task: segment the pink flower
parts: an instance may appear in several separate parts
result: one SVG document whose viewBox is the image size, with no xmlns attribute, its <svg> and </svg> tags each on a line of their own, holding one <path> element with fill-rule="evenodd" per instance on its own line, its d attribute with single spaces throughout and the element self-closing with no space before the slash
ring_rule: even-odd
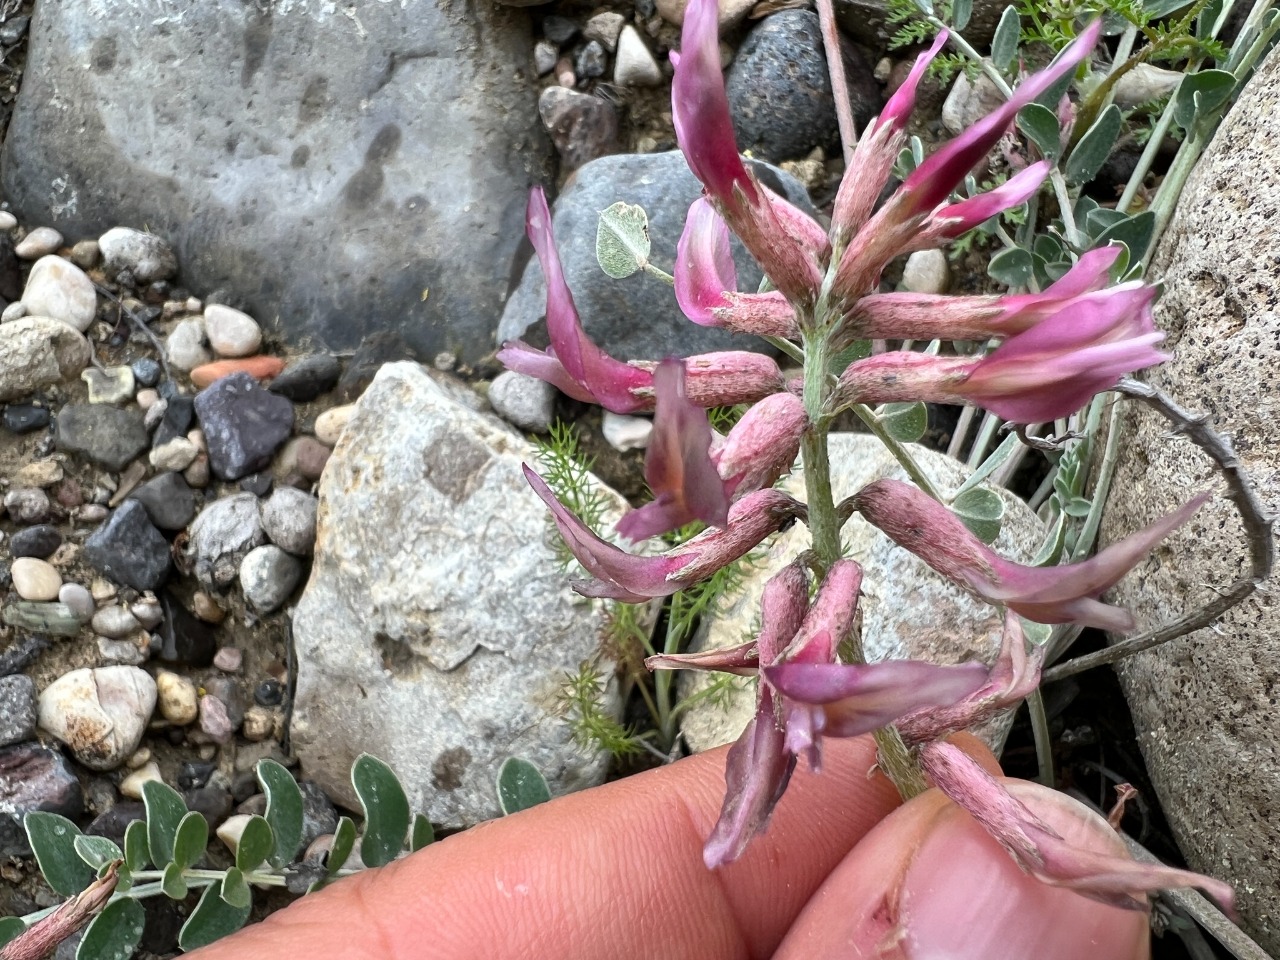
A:
<svg viewBox="0 0 1280 960">
<path fill-rule="evenodd" d="M 1129 611 L 1103 603 L 1099 599 L 1163 539 L 1187 521 L 1212 496 L 1208 491 L 1195 497 L 1182 508 L 1079 563 L 1049 567 L 1031 567 L 1009 562 L 981 543 L 951 511 L 912 485 L 887 478 L 866 485 L 853 499 L 854 508 L 901 547 L 909 550 L 939 573 L 990 603 L 1003 605 L 1030 620 L 1045 624 L 1074 623 L 1119 632 L 1131 631 L 1136 624 Z"/>
<path fill-rule="evenodd" d="M 690 206 L 684 230 L 678 245 L 674 273 L 676 299 L 686 317 L 698 325 L 720 327 L 752 335 L 791 338 L 798 336 L 794 309 L 779 291 L 760 294 L 738 294 L 736 270 L 731 253 L 729 231 L 724 221 L 705 198 L 699 198 Z"/>
<path fill-rule="evenodd" d="M 1014 423 L 1046 422 L 1076 412 L 1095 394 L 1113 388 L 1122 376 L 1169 359 L 1154 347 L 1165 335 L 1155 329 L 1150 308 L 1157 289 L 1134 282 L 1068 299 L 1057 312 L 1010 338 L 990 354 L 977 360 L 902 352 L 880 354 L 851 364 L 840 377 L 841 398 L 846 402 L 878 403 L 907 400 L 976 404 Z M 1033 314 L 1040 306 L 1022 298 L 1014 323 Z M 999 323 L 1001 314 L 993 314 L 991 320 Z"/>
<path fill-rule="evenodd" d="M 727 524 L 729 500 L 709 453 L 712 434 L 705 410 L 689 402 L 685 394 L 685 370 L 680 360 L 669 359 L 660 363 L 653 375 L 656 400 L 653 435 L 646 454 L 645 479 L 655 497 L 653 501 L 623 517 L 616 526 L 618 533 L 630 540 L 637 541 L 678 528 L 696 520 L 715 526 Z"/>
<path fill-rule="evenodd" d="M 1004 848 L 1023 869 L 1045 883 L 1070 889 L 1111 906 L 1144 911 L 1148 908 L 1145 893 L 1172 888 L 1201 887 L 1230 914 L 1234 914 L 1234 894 L 1228 884 L 1186 870 L 1136 862 L 1130 858 L 1072 845 L 959 748 L 942 741 L 927 744 L 921 752 L 922 766 L 927 776 L 952 800 L 971 815 Z"/>
<path fill-rule="evenodd" d="M 535 249 L 546 280 L 547 290 L 546 319 L 551 344 L 547 351 L 539 351 L 520 341 L 506 343 L 496 356 L 509 368 L 550 382 L 575 399 L 597 403 L 616 413 L 631 413 L 645 408 L 646 403 L 634 393 L 652 386 L 651 374 L 634 366 L 615 360 L 588 338 L 582 329 L 576 307 L 564 277 L 551 226 L 551 219 L 543 191 L 536 187 L 531 193 L 526 216 L 527 234 Z"/>
<path fill-rule="evenodd" d="M 680 55 L 673 55 L 672 114 L 678 142 L 695 176 L 701 181 L 720 212 L 786 299 L 795 304 L 811 304 L 817 295 L 829 246 L 825 232 L 809 217 L 757 182 L 748 172 L 738 153 L 719 61 L 717 0 L 692 0 L 685 11 Z"/>
<path fill-rule="evenodd" d="M 585 596 L 637 603 L 667 595 L 710 577 L 715 571 L 746 554 L 769 534 L 779 530 L 803 512 L 803 506 L 778 490 L 762 490 L 741 499 L 730 508 L 725 528 L 712 528 L 681 545 L 656 556 L 634 556 L 601 539 L 557 500 L 545 482 L 527 464 L 523 469 L 528 483 L 552 511 L 553 519 L 568 548 L 593 578 L 573 582 L 574 590 Z"/>
<path fill-rule="evenodd" d="M 860 339 L 972 340 L 979 341 L 1021 333 L 1063 309 L 1075 298 L 1090 294 L 1106 299 L 1110 270 L 1121 250 L 1121 246 L 1113 245 L 1092 250 L 1082 255 L 1069 272 L 1041 293 L 998 296 L 956 296 L 909 293 L 872 294 L 858 300 L 841 323 L 843 339 L 850 342 Z"/>
</svg>

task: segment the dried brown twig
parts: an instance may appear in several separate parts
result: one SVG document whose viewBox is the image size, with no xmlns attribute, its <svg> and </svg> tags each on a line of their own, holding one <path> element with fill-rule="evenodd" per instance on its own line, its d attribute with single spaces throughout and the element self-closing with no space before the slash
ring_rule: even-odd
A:
<svg viewBox="0 0 1280 960">
<path fill-rule="evenodd" d="M 1250 547 L 1251 571 L 1199 610 L 1167 625 L 1122 641 L 1103 650 L 1068 661 L 1045 672 L 1042 681 L 1048 683 L 1106 664 L 1113 663 L 1208 626 L 1230 609 L 1252 595 L 1270 576 L 1275 562 L 1275 546 L 1272 531 L 1273 520 L 1240 462 L 1229 438 L 1211 428 L 1207 415 L 1190 413 L 1160 389 L 1125 377 L 1115 388 L 1117 392 L 1145 403 L 1171 423 L 1176 433 L 1183 433 L 1215 462 L 1229 485 L 1228 497 L 1234 502 L 1245 527 Z"/>
<path fill-rule="evenodd" d="M 36 922 L 0 949 L 0 960 L 42 960 L 53 952 L 60 943 L 84 927 L 105 908 L 115 890 L 119 877 L 120 861 L 110 865 L 106 873 L 73 898 L 60 905 L 53 913 Z"/>
</svg>

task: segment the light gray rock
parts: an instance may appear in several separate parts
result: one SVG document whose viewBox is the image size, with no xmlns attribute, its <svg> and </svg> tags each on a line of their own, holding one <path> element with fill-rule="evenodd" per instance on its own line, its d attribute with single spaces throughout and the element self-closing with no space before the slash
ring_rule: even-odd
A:
<svg viewBox="0 0 1280 960">
<path fill-rule="evenodd" d="M 112 604 L 101 608 L 93 614 L 90 623 L 92 629 L 98 634 L 111 639 L 120 639 L 128 636 L 141 629 L 141 624 L 128 608 L 122 605 Z"/>
<path fill-rule="evenodd" d="M 680 311 L 671 288 L 641 272 L 621 281 L 602 273 L 594 251 L 600 211 L 619 201 L 643 206 L 649 218 L 653 263 L 672 264 L 690 204 L 702 194 L 701 184 L 693 177 L 681 152 L 674 152 L 604 156 L 581 167 L 568 188 L 557 198 L 553 212 L 553 225 L 565 275 L 587 334 L 617 359 L 656 359 L 729 349 L 770 350 L 762 341 L 691 323 Z M 537 258 L 533 258 L 507 304 L 498 330 L 498 342 L 519 338 L 545 315 L 546 286 Z M 765 183 L 805 209 L 812 210 L 805 187 L 789 175 L 765 164 L 753 164 L 752 168 Z M 756 290 L 762 276 L 759 268 L 735 237 L 733 246 L 740 290 Z"/>
<path fill-rule="evenodd" d="M 63 242 L 62 234 L 50 227 L 36 227 L 14 246 L 14 253 L 20 258 L 28 260 L 35 260 L 39 258 L 56 252 Z"/>
<path fill-rule="evenodd" d="M 720 31 L 736 26 L 744 20 L 756 4 L 757 0 L 719 0 L 717 6 Z M 660 15 L 666 20 L 676 25 L 682 25 L 685 10 L 689 0 L 656 0 L 656 7 Z"/>
<path fill-rule="evenodd" d="M 298 670 L 290 739 L 306 773 L 339 803 L 352 804 L 349 765 L 362 750 L 374 753 L 396 769 L 414 806 L 437 824 L 458 828 L 497 814 L 493 779 L 506 756 L 525 756 L 546 775 L 556 795 L 601 782 L 605 758 L 575 746 L 556 702 L 563 675 L 597 652 L 602 610 L 574 595 L 553 555 L 546 509 L 521 476 L 520 464 L 535 456 L 532 447 L 491 419 L 455 403 L 417 364 L 397 363 L 384 366 L 360 402 L 321 482 L 319 534 L 311 579 L 295 610 L 293 624 Z M 622 499 L 601 488 L 621 512 Z"/>
<path fill-rule="evenodd" d="M 66 745 L 81 763 L 93 770 L 110 770 L 119 766 L 137 748 L 156 703 L 156 683 L 146 672 L 132 665 L 76 669 L 59 677 L 40 694 L 38 708 L 39 726 Z"/>
<path fill-rule="evenodd" d="M 125 365 L 102 368 L 88 368 L 81 372 L 81 378 L 88 385 L 88 402 L 112 404 L 125 402 L 133 398 L 135 389 L 135 377 L 130 367 Z"/>
<path fill-rule="evenodd" d="M 634 26 L 628 25 L 622 29 L 617 41 L 617 50 L 614 69 L 614 83 L 625 86 L 655 86 L 661 83 L 663 79 L 662 71 L 648 46 Z"/>
<path fill-rule="evenodd" d="M 92 324 L 96 311 L 96 292 L 90 279 L 80 268 L 58 256 L 50 255 L 38 259 L 29 275 L 21 300 L 29 315 L 50 317 L 65 322 L 82 333 Z"/>
<path fill-rule="evenodd" d="M 219 356 L 232 358 L 249 356 L 257 352 L 262 343 L 262 331 L 257 322 L 246 313 L 221 304 L 209 304 L 203 314 L 205 334 L 211 347 Z"/>
<path fill-rule="evenodd" d="M 241 563 L 239 574 L 240 583 L 246 599 L 254 609 L 263 614 L 271 613 L 280 608 L 292 593 L 302 576 L 303 568 L 299 560 L 274 544 L 267 544 L 255 548 L 247 553 Z"/>
<path fill-rule="evenodd" d="M 588 40 L 594 40 L 600 43 L 608 52 L 613 52 L 617 47 L 620 34 L 627 22 L 626 17 L 619 13 L 611 11 L 604 11 L 594 15 L 588 19 L 583 28 L 583 35 Z"/>
<path fill-rule="evenodd" d="M 537 433 L 546 433 L 550 428 L 554 414 L 555 388 L 545 381 L 510 370 L 504 372 L 494 379 L 488 391 L 488 398 L 495 411 L 508 422 L 524 430 Z"/>
<path fill-rule="evenodd" d="M 274 490 L 271 495 L 261 506 L 261 522 L 268 539 L 275 545 L 296 556 L 306 556 L 311 554 L 315 543 L 318 502 L 316 498 L 303 491 L 290 487 L 279 487 Z"/>
<path fill-rule="evenodd" d="M 77 329 L 60 320 L 38 316 L 30 316 L 0 324 L 0 400 L 14 400 L 22 398 L 43 387 L 78 376 L 89 363 L 91 352 L 90 344 Z"/>
<path fill-rule="evenodd" d="M 251 550 L 264 542 L 265 535 L 260 522 L 258 498 L 251 493 L 241 493 L 215 501 L 204 508 L 190 525 L 187 554 L 196 576 L 205 587 L 218 588 L 225 587 L 237 578 L 243 557 Z"/>
<path fill-rule="evenodd" d="M 170 365 L 184 372 L 188 372 L 198 366 L 211 362 L 213 358 L 212 354 L 207 348 L 203 319 L 198 317 L 184 320 L 177 324 L 168 335 L 166 342 L 166 352 Z"/>
<path fill-rule="evenodd" d="M 125 227 L 115 227 L 102 234 L 98 241 L 98 248 L 102 258 L 104 268 L 109 276 L 115 277 L 122 271 L 128 270 L 137 282 L 145 284 L 170 278 L 177 273 L 178 265 L 176 257 L 172 249 L 164 239 L 156 235 Z"/>
<path fill-rule="evenodd" d="M 953 136 L 957 136 L 1002 104 L 1005 99 L 993 82 L 984 74 L 979 73 L 976 81 L 971 81 L 963 71 L 958 73 L 944 101 L 941 112 L 941 119 L 944 126 Z"/>
<path fill-rule="evenodd" d="M 975 658 L 989 663 L 999 650 L 1002 618 L 996 608 L 974 599 L 925 565 L 856 515 L 842 529 L 845 555 L 864 566 L 861 607 L 863 645 L 869 660 L 922 659 L 950 665 Z M 694 639 L 694 649 L 713 649 L 745 642 L 758 626 L 759 600 L 767 579 L 809 545 L 807 529 L 798 524 L 769 543 L 762 560 L 749 571 L 740 593 L 725 596 Z M 875 480 L 887 477 L 908 480 L 902 468 L 876 439 L 868 435 L 836 433 L 829 438 L 834 497 L 837 502 Z M 735 683 L 724 707 L 702 702 L 685 713 L 681 729 L 691 749 L 699 752 L 735 740 L 755 711 L 754 683 Z M 1033 558 L 1045 533 L 1042 523 L 1022 501 L 1002 488 L 996 488 L 1007 508 L 1001 532 L 993 548 L 1011 560 L 1027 563 Z M 914 446 L 911 451 L 943 492 L 955 491 L 968 475 L 962 464 L 934 451 Z M 1008 713 L 975 731 L 996 749 L 1002 746 L 1013 716 Z M 686 672 L 678 682 L 682 698 L 707 688 L 714 675 Z M 784 481 L 783 489 L 804 500 L 804 479 L 795 473 Z"/>
<path fill-rule="evenodd" d="M 0 748 L 33 739 L 37 725 L 36 690 L 34 681 L 26 675 L 18 674 L 0 678 Z"/>
<path fill-rule="evenodd" d="M 1170 391 L 1187 409 L 1208 414 L 1214 428 L 1233 437 L 1236 450 L 1271 515 L 1280 510 L 1280 376 L 1280 308 L 1276 298 L 1277 253 L 1280 249 L 1280 143 L 1275 134 L 1280 108 L 1280 56 L 1273 52 L 1241 95 L 1187 183 L 1149 275 L 1166 286 L 1155 312 L 1174 360 L 1145 375 L 1152 384 Z M 1275 701 L 1280 685 L 1280 616 L 1273 585 L 1218 619 L 1212 627 L 1128 660 L 1119 670 L 1152 781 L 1183 853 L 1193 868 L 1234 883 L 1245 928 L 1272 954 L 1280 953 L 1280 816 L 1280 736 Z M 1250 569 L 1243 527 L 1230 503 L 1221 494 L 1115 588 L 1114 599 L 1133 608 L 1143 626 L 1157 626 L 1200 608 Z M 1136 404 L 1127 410 L 1119 447 L 1123 454 L 1104 516 L 1102 543 L 1114 542 L 1181 504 L 1195 491 L 1224 488 L 1208 459 L 1185 440 L 1171 438 L 1168 424 Z"/>
<path fill-rule="evenodd" d="M 950 268 L 947 256 L 943 251 L 935 249 L 915 251 L 909 256 L 905 265 L 901 285 L 904 291 L 929 294 L 945 294 L 950 286 Z"/>
<path fill-rule="evenodd" d="M 399 328 L 423 357 L 449 349 L 471 362 L 491 351 L 493 327 L 519 245 L 528 186 L 547 179 L 550 151 L 533 108 L 536 94 L 525 66 L 532 45 L 528 14 L 487 2 L 466 10 L 435 0 L 342 5 L 323 0 L 190 4 L 180 0 L 133 3 L 69 0 L 58 8 L 35 11 L 29 35 L 30 64 L 3 153 L 3 194 L 24 222 L 50 224 L 69 236 L 96 236 L 120 223 L 143 224 L 171 243 L 192 290 L 225 290 L 228 304 L 277 323 L 293 343 L 305 337 L 339 351 L 354 348 L 372 331 Z"/>
<path fill-rule="evenodd" d="M 602 435 L 613 448 L 621 452 L 647 448 L 653 433 L 654 421 L 650 418 L 617 414 L 605 410 L 602 421 Z"/>
</svg>

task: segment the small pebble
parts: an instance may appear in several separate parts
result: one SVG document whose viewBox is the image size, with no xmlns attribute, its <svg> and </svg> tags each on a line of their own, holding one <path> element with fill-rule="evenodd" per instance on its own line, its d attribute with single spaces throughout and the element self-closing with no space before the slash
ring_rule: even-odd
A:
<svg viewBox="0 0 1280 960">
<path fill-rule="evenodd" d="M 226 819 L 214 832 L 234 857 L 244 831 L 252 817 L 244 814 L 234 814 Z"/>
<path fill-rule="evenodd" d="M 44 560 L 31 557 L 21 557 L 13 561 L 10 570 L 14 589 L 21 598 L 30 601 L 52 601 L 57 599 L 59 590 L 62 585 L 62 579 L 56 568 Z"/>
<path fill-rule="evenodd" d="M 268 389 L 298 403 L 308 402 L 334 389 L 341 375 L 342 363 L 335 357 L 327 354 L 316 354 L 291 362 L 271 383 Z"/>
<path fill-rule="evenodd" d="M 203 320 L 199 318 L 191 318 L 178 323 L 169 334 L 166 343 L 166 351 L 169 363 L 180 371 L 187 372 L 199 367 L 206 365 L 212 361 L 212 355 L 205 345 L 205 334 Z"/>
<path fill-rule="evenodd" d="M 217 768 L 210 763 L 185 761 L 181 765 L 177 780 L 178 787 L 182 790 L 191 790 L 198 789 L 206 785 Z"/>
<path fill-rule="evenodd" d="M 95 602 L 100 603 L 105 603 L 115 598 L 118 593 L 118 588 L 111 582 L 104 578 L 99 577 L 92 580 L 90 586 L 90 593 Z"/>
<path fill-rule="evenodd" d="M 557 83 L 560 87 L 570 89 L 575 88 L 577 80 L 572 62 L 566 57 L 562 57 L 556 63 L 554 70 L 556 77 Z"/>
<path fill-rule="evenodd" d="M 183 476 L 188 485 L 194 488 L 202 489 L 208 486 L 211 478 L 208 456 L 200 453 L 191 464 L 183 472 Z"/>
<path fill-rule="evenodd" d="M 9 542 L 9 554 L 15 558 L 37 558 L 43 560 L 48 558 L 62 545 L 62 536 L 53 525 L 41 524 L 19 530 L 13 534 Z M 312 523 L 314 527 L 314 517 Z"/>
<path fill-rule="evenodd" d="M 90 623 L 91 627 L 96 633 L 111 639 L 121 639 L 135 634 L 141 627 L 140 623 L 127 607 L 116 605 L 109 605 L 97 610 L 92 616 Z"/>
<path fill-rule="evenodd" d="M 164 472 L 185 470 L 195 459 L 199 453 L 196 447 L 186 437 L 175 437 L 164 444 L 151 450 L 149 456 L 149 462 L 156 470 Z"/>
<path fill-rule="evenodd" d="M 28 315 L 27 307 L 20 301 L 15 301 L 8 304 L 0 313 L 0 322 L 7 323 L 21 319 Z"/>
<path fill-rule="evenodd" d="M 348 404 L 329 409 L 317 417 L 315 425 L 315 435 L 317 440 L 329 447 L 335 446 L 356 408 L 356 404 Z"/>
<path fill-rule="evenodd" d="M 104 232 L 98 240 L 105 272 L 110 276 L 119 279 L 124 272 L 130 274 L 135 282 L 141 285 L 168 279 L 177 272 L 178 264 L 174 252 L 162 238 L 149 233 L 126 227 L 117 227 Z"/>
<path fill-rule="evenodd" d="M 37 691 L 35 682 L 29 677 L 21 673 L 0 678 L 0 747 L 5 747 L 34 738 L 37 724 Z M 11 800 L 11 793 L 6 791 L 6 798 Z M 0 772 L 0 783 L 4 775 Z"/>
<path fill-rule="evenodd" d="M 100 655 L 107 663 L 125 665 L 138 666 L 146 662 L 149 658 L 149 645 L 142 646 L 130 639 L 113 639 L 105 637 L 96 637 L 96 644 Z"/>
<path fill-rule="evenodd" d="M 201 365 L 191 370 L 190 375 L 193 384 L 198 388 L 203 389 L 218 380 L 236 373 L 246 373 L 258 380 L 270 380 L 284 369 L 284 361 L 276 357 L 260 355 L 237 359 L 225 359 Z"/>
<path fill-rule="evenodd" d="M 214 656 L 213 667 L 228 673 L 236 673 L 240 670 L 243 659 L 243 654 L 239 649 L 232 647 L 221 647 Z"/>
<path fill-rule="evenodd" d="M 207 453 L 208 449 L 204 432 L 201 428 L 194 428 L 187 432 L 186 437 L 196 448 L 200 453 Z"/>
<path fill-rule="evenodd" d="M 272 475 L 267 471 L 249 475 L 241 479 L 238 485 L 242 491 L 252 493 L 260 498 L 265 496 L 270 492 L 273 481 Z"/>
<path fill-rule="evenodd" d="M 577 23 L 566 17 L 553 14 L 545 17 L 542 24 L 543 34 L 547 40 L 559 47 L 563 46 L 578 35 L 579 29 Z"/>
<path fill-rule="evenodd" d="M 90 270 L 97 266 L 101 259 L 101 250 L 97 241 L 93 239 L 80 240 L 72 246 L 69 259 L 83 270 Z"/>
<path fill-rule="evenodd" d="M 64 583 L 60 589 L 58 600 L 72 610 L 76 617 L 87 623 L 90 620 L 94 612 L 95 607 L 93 599 L 89 591 L 82 585 L 75 583 Z"/>
<path fill-rule="evenodd" d="M 51 505 L 48 495 L 40 488 L 15 488 L 6 493 L 3 502 L 11 519 L 20 524 L 27 525 L 44 523 L 50 516 Z"/>
<path fill-rule="evenodd" d="M 653 428 L 653 422 L 646 418 L 627 416 L 605 411 L 602 421 L 602 433 L 611 446 L 622 452 L 637 449 L 643 449 L 648 446 Z"/>
<path fill-rule="evenodd" d="M 301 491 L 286 487 L 274 491 L 271 496 L 261 507 L 261 520 L 263 528 L 269 540 L 289 553 L 298 556 L 311 555 L 315 543 L 318 505 L 318 499 Z"/>
<path fill-rule="evenodd" d="M 5 231 L 12 230 L 17 224 L 17 219 L 10 211 L 0 211 L 0 231 Z"/>
<path fill-rule="evenodd" d="M 82 522 L 88 524 L 95 524 L 100 522 L 108 516 L 109 512 L 108 507 L 102 504 L 87 504 L 79 508 L 77 518 Z"/>
<path fill-rule="evenodd" d="M 253 742 L 260 742 L 269 738 L 272 734 L 275 723 L 275 718 L 273 712 L 266 708 L 255 705 L 246 710 L 242 728 L 242 732 L 245 738 Z"/>
<path fill-rule="evenodd" d="M 29 315 L 46 317 L 63 321 L 83 333 L 92 325 L 97 310 L 97 294 L 92 282 L 85 273 L 69 261 L 49 254 L 37 260 L 28 277 L 21 299 Z"/>
<path fill-rule="evenodd" d="M 200 714 L 198 701 L 199 697 L 195 684 L 187 678 L 167 670 L 161 670 L 156 672 L 157 707 L 161 715 L 172 724 L 183 726 L 193 723 Z"/>
<path fill-rule="evenodd" d="M 253 318 L 242 312 L 221 304 L 210 304 L 204 310 L 204 321 L 206 338 L 216 354 L 226 358 L 248 357 L 256 353 L 262 344 L 262 330 Z"/>
<path fill-rule="evenodd" d="M 64 478 L 65 473 L 62 463 L 54 459 L 47 459 L 34 461 L 23 466 L 12 476 L 11 480 L 13 487 L 36 488 L 45 488 L 61 482 Z"/>
<path fill-rule="evenodd" d="M 611 53 L 617 48 L 619 35 L 626 23 L 626 18 L 620 13 L 606 11 L 593 16 L 586 22 L 583 32 L 586 39 L 598 41 Z"/>
<path fill-rule="evenodd" d="M 514 371 L 508 370 L 498 375 L 491 384 L 488 393 L 489 402 L 501 417 L 521 429 L 537 433 L 547 433 L 553 420 L 556 391 L 554 386 L 542 380 Z"/>
<path fill-rule="evenodd" d="M 589 41 L 579 52 L 575 64 L 576 72 L 579 77 L 592 78 L 598 78 L 604 75 L 607 65 L 607 56 L 602 45 L 596 41 Z"/>
<path fill-rule="evenodd" d="M 198 711 L 201 731 L 216 743 L 223 744 L 228 743 L 234 735 L 234 728 L 228 716 L 226 705 L 218 698 L 207 695 L 199 698 Z"/>
<path fill-rule="evenodd" d="M 950 285 L 950 268 L 947 256 L 943 251 L 936 249 L 914 251 L 908 258 L 904 269 L 901 286 L 904 291 L 925 294 L 946 294 Z"/>
<path fill-rule="evenodd" d="M 47 408 L 30 404 L 10 404 L 5 409 L 3 416 L 4 426 L 11 432 L 17 434 L 26 434 L 48 426 L 51 418 Z"/>
<path fill-rule="evenodd" d="M 216 625 L 221 623 L 225 619 L 226 613 L 208 593 L 199 590 L 193 595 L 192 606 L 195 616 L 204 622 Z"/>
<path fill-rule="evenodd" d="M 152 597 L 148 596 L 142 600 L 136 601 L 130 605 L 129 612 L 136 618 L 143 628 L 149 630 L 153 629 L 163 621 L 163 612 L 160 603 Z"/>
<path fill-rule="evenodd" d="M 546 40 L 537 42 L 534 49 L 534 60 L 535 70 L 538 76 L 543 76 L 551 72 L 554 68 L 559 55 L 557 47 Z"/>
<path fill-rule="evenodd" d="M 125 402 L 133 397 L 136 386 L 134 375 L 130 366 L 114 366 L 100 369 L 93 367 L 86 368 L 81 374 L 81 378 L 88 386 L 88 399 L 91 404 Z"/>
<path fill-rule="evenodd" d="M 3 608 L 0 612 L 0 619 L 5 623 L 29 632 L 59 636 L 76 636 L 79 632 L 83 622 L 75 612 L 61 602 L 48 602 L 16 600 Z"/>
<path fill-rule="evenodd" d="M 63 236 L 56 230 L 49 227 L 38 227 L 30 232 L 24 239 L 15 245 L 14 252 L 19 258 L 27 260 L 35 260 L 41 257 L 52 254 L 58 250 L 63 244 Z"/>
<path fill-rule="evenodd" d="M 130 769 L 137 769 L 143 766 L 152 760 L 153 754 L 150 748 L 142 747 L 133 753 L 126 761 L 126 767 Z"/>
<path fill-rule="evenodd" d="M 144 387 L 153 387 L 159 382 L 162 372 L 161 366 L 156 360 L 149 358 L 142 358 L 135 361 L 130 365 L 136 381 L 140 385 Z"/>
<path fill-rule="evenodd" d="M 268 707 L 278 706 L 282 701 L 284 692 L 283 686 L 277 679 L 270 678 L 261 682 L 254 690 L 254 702 L 261 706 Z"/>
<path fill-rule="evenodd" d="M 111 666 L 91 669 L 85 668 L 73 670 L 57 678 L 42 691 L 39 700 L 39 721 L 41 728 L 67 745 L 82 764 L 94 770 L 111 770 L 121 765 L 137 748 L 155 705 L 156 695 L 155 681 L 144 671 L 132 666 Z"/>
<path fill-rule="evenodd" d="M 622 29 L 618 39 L 614 71 L 614 82 L 622 86 L 645 87 L 659 85 L 663 80 L 662 70 L 645 42 L 633 26 L 627 25 Z"/>
<path fill-rule="evenodd" d="M 141 767 L 131 772 L 121 780 L 119 787 L 120 792 L 123 796 L 136 800 L 143 800 L 143 785 L 148 782 L 164 782 L 157 762 L 150 760 Z"/>
<path fill-rule="evenodd" d="M 158 392 L 151 388 L 139 389 L 134 399 L 138 405 L 147 415 L 144 419 L 144 424 L 148 430 L 154 429 L 167 409 L 167 402 L 161 399 Z"/>
<path fill-rule="evenodd" d="M 252 549 L 246 554 L 240 566 L 239 579 L 246 599 L 255 610 L 264 614 L 273 612 L 285 603 L 301 579 L 303 568 L 300 561 L 274 544 L 269 544 Z"/>
<path fill-rule="evenodd" d="M 331 449 L 313 438 L 304 436 L 299 438 L 293 449 L 296 469 L 305 478 L 312 481 L 319 480 L 332 453 Z"/>
</svg>

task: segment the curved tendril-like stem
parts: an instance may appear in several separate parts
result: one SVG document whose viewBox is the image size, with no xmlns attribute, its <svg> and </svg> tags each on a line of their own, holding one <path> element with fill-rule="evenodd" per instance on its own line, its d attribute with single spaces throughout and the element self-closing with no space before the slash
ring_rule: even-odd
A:
<svg viewBox="0 0 1280 960">
<path fill-rule="evenodd" d="M 1215 462 L 1226 481 L 1249 540 L 1251 571 L 1198 610 L 1167 625 L 1129 638 L 1098 652 L 1074 659 L 1046 671 L 1042 683 L 1050 683 L 1102 665 L 1113 663 L 1208 626 L 1229 610 L 1253 594 L 1271 575 L 1275 560 L 1275 547 L 1272 531 L 1273 521 L 1237 456 L 1229 439 L 1212 428 L 1206 415 L 1188 412 L 1160 389 L 1125 377 L 1115 388 L 1121 394 L 1144 402 L 1173 425 L 1175 432 L 1183 433 Z"/>
</svg>

